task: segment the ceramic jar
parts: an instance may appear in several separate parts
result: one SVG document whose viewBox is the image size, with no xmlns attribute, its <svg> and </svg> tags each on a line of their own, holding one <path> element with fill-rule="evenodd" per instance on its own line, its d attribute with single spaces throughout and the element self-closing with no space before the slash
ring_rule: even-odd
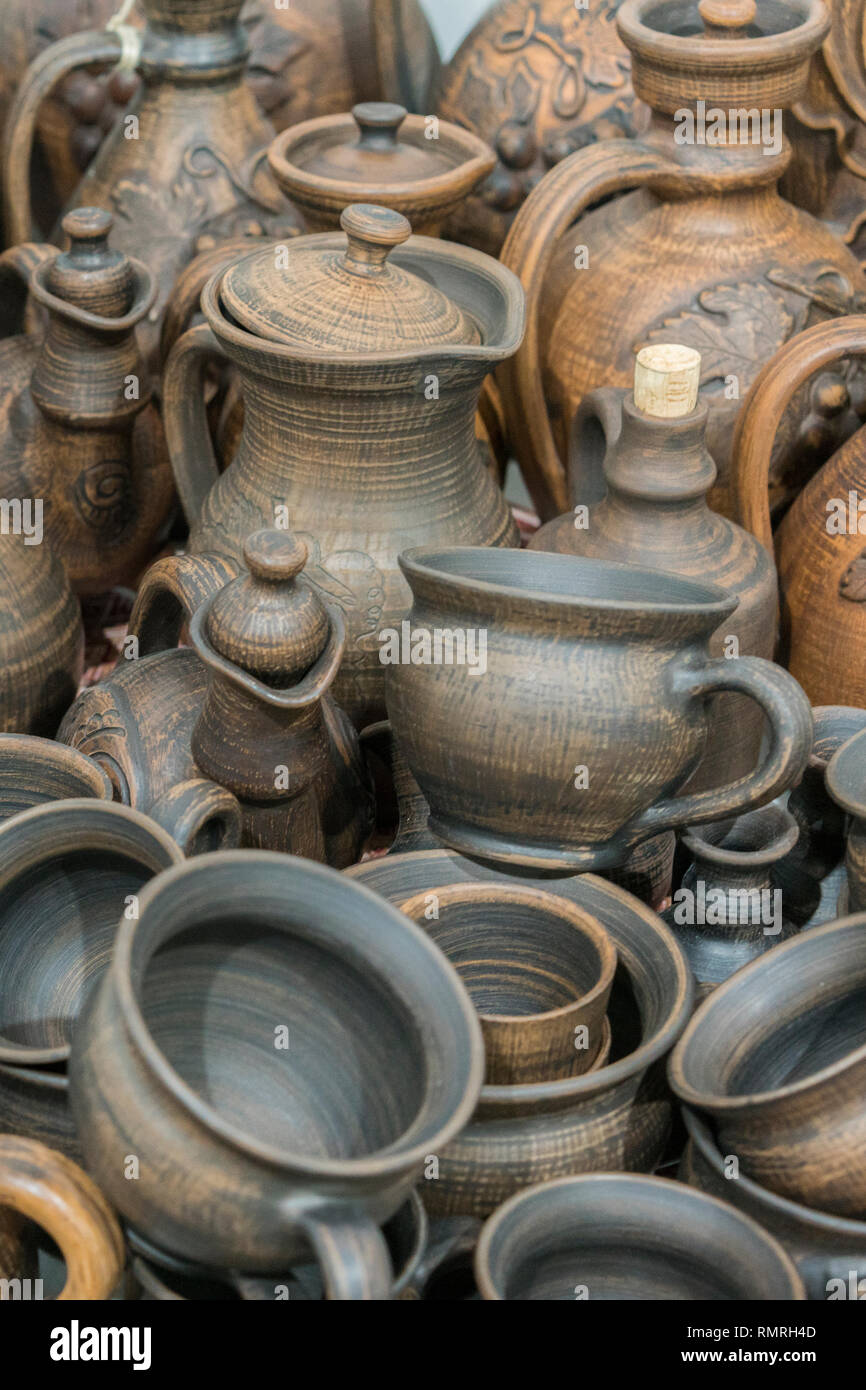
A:
<svg viewBox="0 0 866 1390">
<path fill-rule="evenodd" d="M 866 1179 L 861 1161 L 866 1134 L 864 1079 L 866 1072 L 866 937 L 863 914 L 828 923 L 786 941 L 733 975 L 705 1001 L 688 1026 L 670 1059 L 669 1080 L 680 1099 L 714 1121 L 721 1151 L 736 1156 L 743 1173 L 784 1198 L 835 1216 L 860 1219 L 866 1212 Z"/>
<path fill-rule="evenodd" d="M 634 90 L 653 110 L 648 130 L 641 139 L 603 140 L 566 158 L 542 179 L 518 212 L 501 256 L 520 277 L 527 293 L 527 335 L 512 365 L 499 371 L 510 439 L 542 520 L 561 513 L 569 504 L 564 469 L 571 420 L 582 398 L 596 386 L 629 386 L 634 349 L 671 340 L 701 350 L 710 410 L 706 444 L 720 471 L 710 505 L 730 515 L 730 453 L 734 425 L 743 397 L 760 369 L 786 340 L 812 322 L 863 308 L 866 280 L 856 258 L 834 231 L 782 199 L 775 187 L 791 156 L 777 116 L 804 93 L 811 58 L 828 32 L 829 16 L 821 0 L 782 0 L 766 12 L 746 0 L 725 7 L 719 26 L 712 23 L 715 6 L 677 0 L 625 0 L 615 16 L 619 35 L 631 53 Z M 790 416 L 774 465 L 774 479 L 800 459 L 812 430 L 809 401 Z M 851 410 L 824 421 L 820 462 L 857 423 Z M 743 131 L 730 112 L 764 112 L 773 121 Z M 608 195 L 633 190 L 611 202 Z"/>
<path fill-rule="evenodd" d="M 621 865 L 633 845 L 673 826 L 713 821 L 767 802 L 800 777 L 811 747 L 811 711 L 799 687 L 785 671 L 758 658 L 710 659 L 708 639 L 737 604 L 720 590 L 660 572 L 534 551 L 454 548 L 405 552 L 399 561 L 413 592 L 413 606 L 405 622 L 400 660 L 388 667 L 387 695 L 391 722 L 416 779 L 430 806 L 430 827 L 445 844 L 468 854 L 537 867 L 582 870 Z M 698 765 L 710 723 L 708 696 L 722 689 L 747 694 L 766 714 L 774 731 L 762 766 L 729 787 L 675 796 Z M 442 655 L 437 664 L 433 643 L 438 632 Z M 449 654 L 441 644 L 445 632 L 452 646 Z"/>
<path fill-rule="evenodd" d="M 861 730 L 835 753 L 827 768 L 826 781 L 827 789 L 836 804 L 850 819 L 848 823 L 845 859 L 846 884 L 841 893 L 838 906 L 840 912 L 861 912 L 866 910 L 866 731 Z"/>
<path fill-rule="evenodd" d="M 475 1255 L 476 1277 L 483 1299 L 552 1301 L 597 1300 L 803 1300 L 806 1294 L 800 1277 L 787 1251 L 754 1221 L 722 1202 L 661 1178 L 613 1173 L 585 1175 L 547 1183 L 515 1195 L 494 1213 L 483 1229 Z"/>
<path fill-rule="evenodd" d="M 647 346 L 636 357 L 633 393 L 604 388 L 587 394 L 575 417 L 569 462 L 574 494 L 586 501 L 543 527 L 530 540 L 530 548 L 611 560 L 672 572 L 700 581 L 707 577 L 740 599 L 733 619 L 726 619 L 710 640 L 711 655 L 774 656 L 777 621 L 777 584 L 771 557 L 740 527 L 710 510 L 706 499 L 718 472 L 705 444 L 709 396 L 699 397 L 700 353 L 672 343 Z M 755 769 L 763 730 L 762 712 L 741 697 L 729 694 L 716 700 L 705 756 L 689 784 L 690 791 L 716 786 Z"/>
<path fill-rule="evenodd" d="M 396 562 L 400 550 L 425 539 L 511 546 L 518 540 L 516 527 L 475 435 L 474 422 L 482 380 L 493 364 L 515 350 L 523 331 L 522 293 L 515 277 L 482 254 L 420 237 L 402 247 L 412 230 L 405 218 L 390 210 L 358 205 L 343 213 L 344 232 L 291 241 L 283 253 L 270 248 L 248 255 L 212 278 L 201 296 L 206 323 L 188 330 L 171 351 L 164 378 L 166 428 L 178 489 L 191 527 L 190 550 L 240 560 L 244 538 L 256 527 L 290 524 L 310 550 L 306 576 L 345 612 L 348 642 L 334 689 L 335 698 L 360 728 L 385 713 L 380 632 L 398 627 L 409 595 Z M 239 368 L 247 410 L 239 448 L 229 467 L 220 476 L 211 448 L 201 384 L 203 365 L 218 352 Z"/>
<path fill-rule="evenodd" d="M 122 924 L 109 970 L 77 1028 L 70 1071 L 72 1102 L 88 1169 L 129 1224 L 166 1253 L 212 1267 L 268 1273 L 287 1269 L 313 1247 L 333 1298 L 387 1298 L 394 1278 L 379 1226 L 398 1210 L 421 1175 L 426 1155 L 440 1152 L 467 1121 L 475 1105 L 483 1073 L 483 1044 L 472 1006 L 454 970 L 421 930 L 363 887 L 321 865 L 264 852 L 239 850 L 201 857 L 165 874 L 141 895 L 138 919 Z M 134 1132 L 140 1180 L 126 1182 L 122 1165 Z"/>
<path fill-rule="evenodd" d="M 0 532 L 0 721 L 0 732 L 53 736 L 66 709 L 74 698 L 84 665 L 84 635 L 79 605 L 71 591 L 63 565 L 47 544 L 33 544 L 27 533 Z"/>
</svg>

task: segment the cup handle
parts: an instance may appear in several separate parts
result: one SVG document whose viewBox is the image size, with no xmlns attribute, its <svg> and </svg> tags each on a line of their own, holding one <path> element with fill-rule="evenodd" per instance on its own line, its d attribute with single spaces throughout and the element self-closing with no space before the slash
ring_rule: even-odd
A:
<svg viewBox="0 0 866 1390">
<path fill-rule="evenodd" d="M 300 1213 L 293 1223 L 302 1230 L 309 1240 L 322 1270 L 327 1299 L 341 1301 L 391 1301 L 394 1276 L 389 1252 L 381 1230 L 370 1218 L 349 1213 L 340 1208 L 322 1206 Z"/>
<path fill-rule="evenodd" d="M 673 692 L 698 699 L 720 691 L 738 692 L 754 700 L 765 711 L 770 727 L 769 748 L 758 769 L 724 787 L 661 800 L 630 822 L 626 834 L 637 841 L 657 833 L 680 826 L 706 823 L 739 814 L 767 803 L 799 780 L 808 762 L 812 744 L 813 726 L 811 707 L 800 685 L 786 670 L 761 657 L 713 658 L 698 667 L 680 667 L 673 673 Z"/>
<path fill-rule="evenodd" d="M 163 409 L 165 433 L 179 497 L 188 523 L 194 527 L 210 489 L 220 476 L 210 434 L 204 391 L 204 370 L 207 362 L 225 357 L 209 325 L 203 322 L 187 330 L 174 345 L 168 357 L 163 374 Z"/>
<path fill-rule="evenodd" d="M 580 403 L 572 421 L 568 446 L 567 473 L 571 504 L 594 505 L 605 497 L 607 489 L 604 467 L 609 450 L 616 444 L 622 431 L 623 417 L 623 405 L 627 392 L 622 388 L 600 387 L 588 393 Z"/>
</svg>

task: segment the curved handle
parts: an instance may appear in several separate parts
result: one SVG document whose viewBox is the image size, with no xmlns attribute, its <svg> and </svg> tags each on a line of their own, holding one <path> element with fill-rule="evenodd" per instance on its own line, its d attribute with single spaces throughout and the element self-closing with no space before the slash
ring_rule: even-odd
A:
<svg viewBox="0 0 866 1390">
<path fill-rule="evenodd" d="M 571 504 L 592 505 L 602 500 L 607 491 L 604 469 L 607 454 L 620 437 L 623 421 L 623 405 L 627 392 L 624 388 L 602 387 L 589 392 L 581 402 L 576 412 L 571 426 L 567 462 L 567 474 Z"/>
<path fill-rule="evenodd" d="M 123 42 L 121 36 L 105 31 L 87 31 L 70 36 L 52 45 L 36 58 L 27 69 L 10 110 L 4 132 L 0 165 L 2 169 L 3 209 L 6 238 L 12 246 L 28 241 L 32 234 L 33 223 L 30 192 L 30 169 L 33 144 L 40 106 L 45 98 L 64 77 L 77 68 L 116 63 L 123 54 Z"/>
<path fill-rule="evenodd" d="M 754 700 L 764 710 L 770 727 L 767 752 L 757 770 L 721 788 L 662 800 L 632 821 L 626 829 L 638 839 L 680 826 L 701 824 L 740 814 L 768 802 L 799 780 L 808 762 L 812 746 L 813 730 L 811 706 L 800 685 L 786 670 L 763 658 L 749 656 L 732 659 L 711 659 L 699 667 L 681 667 L 673 674 L 673 690 L 693 699 L 724 691 L 738 692 Z"/>
<path fill-rule="evenodd" d="M 163 376 L 163 407 L 165 432 L 178 492 L 188 524 L 194 525 L 210 489 L 220 475 L 210 434 L 204 392 L 204 366 L 215 356 L 223 356 L 222 351 L 209 325 L 204 323 L 195 326 L 182 335 L 170 352 Z"/>
<path fill-rule="evenodd" d="M 40 1225 L 57 1242 L 66 1263 L 67 1281 L 58 1297 L 62 1300 L 107 1300 L 121 1279 L 125 1257 L 123 1237 L 117 1220 L 99 1190 L 83 1170 L 62 1154 L 37 1141 L 13 1135 L 0 1135 L 0 1206 L 8 1207 Z"/>
<path fill-rule="evenodd" d="M 220 850 L 238 848 L 241 842 L 242 828 L 242 812 L 239 802 L 231 792 L 207 778 L 194 778 L 178 784 L 157 800 L 148 811 L 149 816 L 171 835 L 187 857 Z"/>
<path fill-rule="evenodd" d="M 370 1218 L 360 1215 L 353 1216 L 340 1209 L 323 1206 L 294 1217 L 293 1223 L 301 1228 L 309 1240 L 321 1266 L 327 1299 L 343 1301 L 390 1301 L 392 1297 L 393 1273 L 390 1255 L 382 1232 Z"/>
<path fill-rule="evenodd" d="M 35 242 L 25 242 L 12 246 L 0 255 L 0 331 L 4 338 L 26 332 L 31 325 L 25 319 L 25 313 L 31 281 L 36 270 L 56 258 L 58 252 L 56 247 Z"/>
<path fill-rule="evenodd" d="M 731 481 L 732 496 L 737 519 L 773 554 L 773 543 L 768 488 L 772 450 L 779 425 L 795 393 L 814 373 L 845 357 L 866 355 L 866 315 L 852 315 L 816 324 L 798 334 L 782 347 L 757 375 L 740 410 L 733 439 Z"/>
<path fill-rule="evenodd" d="M 545 403 L 540 366 L 543 356 L 539 320 L 539 304 L 551 262 L 562 234 L 591 204 L 608 195 L 648 183 L 676 167 L 660 152 L 638 141 L 610 139 L 574 153 L 552 169 L 534 189 L 516 216 L 500 256 L 503 263 L 520 277 L 526 293 L 526 332 L 517 354 L 499 366 L 498 373 L 506 406 L 509 437 L 534 502 L 543 522 L 559 515 L 569 507 L 564 470 L 552 433 Z"/>
<path fill-rule="evenodd" d="M 129 620 L 128 633 L 138 639 L 138 657 L 146 656 L 176 647 L 184 624 L 188 623 L 201 604 L 240 573 L 240 565 L 218 556 L 181 555 L 164 557 L 151 566 L 144 575 Z"/>
</svg>

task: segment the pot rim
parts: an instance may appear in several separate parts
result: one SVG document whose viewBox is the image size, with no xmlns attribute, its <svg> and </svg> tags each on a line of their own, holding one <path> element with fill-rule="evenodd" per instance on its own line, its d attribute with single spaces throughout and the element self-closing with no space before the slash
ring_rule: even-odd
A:
<svg viewBox="0 0 866 1390">
<path fill-rule="evenodd" d="M 854 765 L 853 782 L 863 786 L 856 775 L 856 769 L 863 770 L 866 766 L 866 727 L 854 734 L 836 750 L 826 767 L 825 786 L 833 801 L 844 811 L 856 819 L 863 819 L 866 815 L 866 788 L 858 796 L 852 785 L 852 769 L 847 766 L 850 760 Z"/>
<path fill-rule="evenodd" d="M 38 801 L 39 806 L 53 804 L 54 800 L 96 800 L 113 801 L 113 792 L 110 780 L 102 767 L 91 757 L 76 746 L 34 735 L 0 732 L 0 786 L 6 769 L 6 761 L 33 759 L 40 759 L 65 770 L 72 764 L 72 770 L 80 776 L 82 781 L 89 781 L 94 790 L 94 797 L 54 798 L 50 801 Z"/>
<path fill-rule="evenodd" d="M 795 1299 L 806 1300 L 805 1285 L 794 1260 L 779 1240 L 753 1217 L 715 1195 L 683 1183 L 674 1182 L 656 1175 L 634 1172 L 606 1171 L 575 1174 L 532 1185 L 515 1193 L 497 1208 L 484 1224 L 476 1249 L 474 1261 L 476 1280 L 483 1294 L 495 1301 L 505 1300 L 489 1273 L 491 1247 L 496 1236 L 514 1212 L 533 1205 L 539 1194 L 555 1189 L 587 1190 L 591 1187 L 611 1187 L 625 1190 L 636 1189 L 648 1197 L 656 1190 L 676 1194 L 674 1200 L 697 1209 L 708 1205 L 724 1214 L 725 1218 L 745 1228 L 745 1233 L 758 1240 L 778 1261 L 787 1276 Z M 706 1263 L 712 1263 L 712 1252 L 708 1246 Z"/>
<path fill-rule="evenodd" d="M 645 23 L 646 14 L 663 8 L 666 0 L 625 0 L 617 13 L 616 27 L 622 41 L 633 54 L 638 50 L 638 58 L 650 57 L 661 66 L 680 66 L 709 75 L 732 71 L 745 77 L 753 68 L 764 74 L 779 69 L 794 69 L 818 49 L 831 28 L 831 18 L 824 0 L 785 0 L 784 8 L 791 10 L 792 25 L 774 34 L 706 40 L 703 34 L 675 35 Z"/>
<path fill-rule="evenodd" d="M 777 965 L 782 953 L 789 954 L 824 937 L 831 937 L 854 928 L 866 929 L 866 911 L 849 915 L 792 936 L 738 970 L 715 988 L 695 1012 L 673 1050 L 668 1063 L 668 1075 L 672 1089 L 684 1104 L 713 1115 L 721 1115 L 751 1111 L 763 1106 L 806 1095 L 845 1075 L 848 1071 L 866 1062 L 866 1041 L 829 1065 L 799 1080 L 770 1090 L 733 1095 L 702 1092 L 686 1080 L 683 1059 L 702 1024 L 703 1017 L 713 1009 L 723 1005 L 726 998 L 740 987 L 743 980 L 766 968 L 769 961 Z"/>
<path fill-rule="evenodd" d="M 235 1150 L 282 1171 L 290 1170 L 309 1178 L 383 1178 L 400 1176 L 440 1149 L 466 1125 L 474 1112 L 484 1073 L 484 1048 L 480 1025 L 468 995 L 456 971 L 425 933 L 392 905 L 363 884 L 347 882 L 350 896 L 360 889 L 370 909 L 392 919 L 388 925 L 409 934 L 439 972 L 447 978 L 465 1025 L 469 1044 L 465 1084 L 459 1103 L 441 1123 L 436 1133 L 401 1149 L 405 1133 L 383 1149 L 350 1159 L 325 1158 L 292 1151 L 253 1138 L 221 1115 L 179 1075 L 151 1036 L 139 1004 L 132 976 L 132 951 L 151 903 L 178 880 L 239 864 L 248 869 L 257 864 L 294 876 L 299 872 L 314 880 L 321 879 L 324 894 L 329 882 L 342 881 L 344 875 L 317 862 L 272 851 L 235 849 L 212 852 L 178 864 L 149 881 L 139 897 L 139 919 L 123 921 L 118 931 L 110 968 L 103 980 L 103 988 L 111 975 L 118 998 L 123 1022 L 151 1073 L 188 1115 Z M 423 1099 L 409 1126 L 415 1125 L 423 1105 Z M 158 943 L 161 948 L 172 938 L 171 933 Z M 154 956 L 148 952 L 142 971 Z"/>
<path fill-rule="evenodd" d="M 775 864 L 793 848 L 799 838 L 799 827 L 792 814 L 787 809 L 770 802 L 769 805 L 746 812 L 735 820 L 728 833 L 735 829 L 737 821 L 752 816 L 761 816 L 771 812 L 775 817 L 776 824 L 772 838 L 764 847 L 751 850 L 726 849 L 723 845 L 716 845 L 706 838 L 705 832 L 712 829 L 712 825 L 690 826 L 681 834 L 682 843 L 694 856 L 713 864 L 738 868 L 743 870 L 770 866 Z"/>
</svg>

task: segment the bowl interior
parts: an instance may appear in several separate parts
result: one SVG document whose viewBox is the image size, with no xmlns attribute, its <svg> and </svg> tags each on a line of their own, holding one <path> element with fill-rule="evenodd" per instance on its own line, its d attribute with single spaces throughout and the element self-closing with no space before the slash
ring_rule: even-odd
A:
<svg viewBox="0 0 866 1390">
<path fill-rule="evenodd" d="M 309 1157 L 360 1158 L 393 1145 L 412 1126 L 425 1094 L 425 1060 L 418 1030 L 399 999 L 358 964 L 302 936 L 274 929 L 238 913 L 185 928 L 163 944 L 148 961 L 138 995 L 147 1031 L 176 1073 L 226 1121 L 255 1141 Z"/>
</svg>

